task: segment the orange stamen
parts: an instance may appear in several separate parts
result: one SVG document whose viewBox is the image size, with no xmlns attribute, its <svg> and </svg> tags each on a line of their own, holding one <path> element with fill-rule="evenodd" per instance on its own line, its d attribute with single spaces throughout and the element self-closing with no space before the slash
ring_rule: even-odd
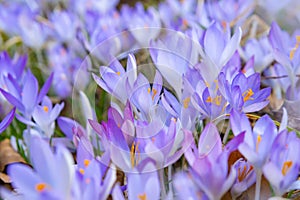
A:
<svg viewBox="0 0 300 200">
<path fill-rule="evenodd" d="M 45 183 L 38 183 L 38 185 L 37 183 L 35 187 L 36 191 L 41 192 L 43 192 L 46 188 L 47 184 Z"/>
<path fill-rule="evenodd" d="M 285 162 L 284 163 L 282 169 L 282 173 L 285 177 L 286 174 L 292 166 L 293 162 L 291 161 L 287 161 Z"/>
</svg>

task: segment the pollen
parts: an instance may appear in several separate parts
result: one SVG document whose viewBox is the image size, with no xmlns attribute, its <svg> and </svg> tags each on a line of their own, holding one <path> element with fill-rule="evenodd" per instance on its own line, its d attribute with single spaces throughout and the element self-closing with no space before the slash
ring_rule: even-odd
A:
<svg viewBox="0 0 300 200">
<path fill-rule="evenodd" d="M 138 154 L 139 156 L 139 152 L 138 147 L 139 143 L 137 142 L 138 143 L 133 142 L 131 146 L 130 154 L 130 158 L 131 166 L 134 167 L 138 164 L 139 159 L 136 155 Z"/>
<path fill-rule="evenodd" d="M 215 99 L 215 104 L 218 106 L 220 106 L 222 100 L 222 96 L 220 95 L 218 95 Z"/>
<path fill-rule="evenodd" d="M 45 183 L 38 183 L 38 185 L 37 183 L 35 187 L 36 191 L 41 192 L 43 192 L 46 188 L 47 184 Z"/>
<path fill-rule="evenodd" d="M 121 73 L 122 72 L 118 71 L 116 73 L 119 77 Z"/>
<path fill-rule="evenodd" d="M 86 159 L 84 161 L 84 165 L 85 167 L 89 166 L 90 162 L 90 160 Z"/>
<path fill-rule="evenodd" d="M 254 93 L 251 88 L 247 90 L 242 94 L 243 98 L 244 103 L 245 102 L 249 100 L 253 100 L 252 95 L 253 97 Z"/>
<path fill-rule="evenodd" d="M 217 96 L 214 98 L 213 99 L 210 95 L 206 100 L 206 102 L 210 103 L 214 103 L 215 105 L 220 106 L 221 105 L 222 97 L 223 96 L 219 95 Z"/>
<path fill-rule="evenodd" d="M 261 135 L 259 135 L 257 136 L 256 147 L 256 151 L 258 151 L 258 148 L 260 143 L 262 139 Z"/>
<path fill-rule="evenodd" d="M 80 168 L 79 171 L 83 176 L 85 172 L 85 170 L 81 168 Z"/>
<path fill-rule="evenodd" d="M 211 103 L 213 102 L 213 99 L 210 95 L 206 100 L 206 102 Z"/>
<path fill-rule="evenodd" d="M 154 100 L 155 95 L 156 97 L 157 91 L 157 90 L 153 88 L 152 91 L 152 100 Z"/>
<path fill-rule="evenodd" d="M 291 161 L 288 161 L 284 162 L 282 169 L 282 173 L 285 177 L 286 174 L 292 166 L 293 164 L 293 162 Z"/>
<path fill-rule="evenodd" d="M 138 197 L 139 200 L 147 200 L 147 196 L 146 193 L 142 193 L 144 194 L 139 194 Z"/>
<path fill-rule="evenodd" d="M 183 105 L 185 109 L 187 109 L 191 100 L 191 98 L 190 97 L 186 97 L 183 101 Z"/>
<path fill-rule="evenodd" d="M 43 106 L 43 109 L 47 114 L 49 110 L 48 106 Z"/>
<path fill-rule="evenodd" d="M 244 180 L 253 169 L 253 166 L 249 166 L 251 167 L 247 170 L 247 168 L 248 167 L 244 166 L 242 172 L 240 167 L 238 170 L 238 181 L 241 182 Z"/>
</svg>

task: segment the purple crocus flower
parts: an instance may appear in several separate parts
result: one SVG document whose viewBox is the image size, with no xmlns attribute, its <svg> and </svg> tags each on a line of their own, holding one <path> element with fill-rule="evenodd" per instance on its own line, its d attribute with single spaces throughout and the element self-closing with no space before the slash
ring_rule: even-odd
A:
<svg viewBox="0 0 300 200">
<path fill-rule="evenodd" d="M 265 115 L 258 120 L 255 124 L 253 131 L 249 121 L 245 114 L 239 112 L 233 109 L 230 114 L 230 121 L 233 133 L 237 135 L 245 131 L 245 139 L 243 143 L 239 145 L 239 150 L 245 157 L 248 161 L 250 163 L 257 169 L 261 169 L 267 160 L 269 154 L 274 140 L 277 134 L 277 130 L 275 125 L 271 118 L 267 115 Z"/>
<path fill-rule="evenodd" d="M 240 159 L 236 161 L 234 165 L 234 170 L 236 170 L 237 176 L 235 181 L 230 191 L 232 198 L 234 199 L 241 195 L 244 192 L 255 183 L 256 179 L 256 174 L 254 169 L 253 166 L 243 159 Z"/>
<path fill-rule="evenodd" d="M 134 120 L 132 110 L 129 103 L 127 103 L 123 114 L 118 111 L 114 108 L 110 108 L 108 111 L 108 121 L 99 124 L 95 121 L 90 121 L 90 124 L 99 135 L 101 140 L 105 144 L 105 149 L 110 151 L 111 158 L 113 163 L 125 171 L 131 171 L 145 160 L 150 158 L 156 162 L 156 167 L 159 168 L 169 165 L 177 161 L 191 142 L 192 138 L 191 132 L 182 130 L 179 120 L 171 119 L 168 126 L 167 126 L 165 122 L 157 118 L 153 118 L 151 122 L 149 122 L 138 120 Z"/>
<path fill-rule="evenodd" d="M 68 12 L 64 11 L 53 11 L 55 12 L 51 13 L 50 19 L 53 25 L 54 31 L 53 36 L 63 42 L 72 42 L 76 35 L 76 29 L 78 25 L 77 21 L 73 13 Z"/>
<path fill-rule="evenodd" d="M 177 172 L 173 178 L 173 183 L 176 194 L 173 194 L 172 198 L 169 199 L 196 199 L 207 200 L 208 198 L 199 187 L 194 180 L 193 174 L 190 172 Z"/>
<path fill-rule="evenodd" d="M 200 45 L 189 37 L 179 32 L 172 31 L 168 31 L 166 36 L 162 39 L 157 41 L 158 42 L 152 41 L 150 44 L 150 50 L 151 57 L 156 67 L 169 84 L 173 87 L 175 91 L 178 98 L 181 99 L 182 87 L 182 81 L 183 83 L 182 75 L 186 72 L 188 68 L 194 66 L 197 62 L 198 58 L 198 54 L 200 50 Z"/>
<path fill-rule="evenodd" d="M 147 160 L 144 164 L 136 169 L 132 172 L 131 173 L 127 173 L 126 175 L 128 179 L 127 183 L 128 199 L 130 200 L 134 200 L 138 199 L 141 200 L 154 199 L 152 200 L 160 199 L 160 191 L 161 191 L 159 179 L 154 163 L 150 160 Z M 112 194 L 113 199 L 124 200 L 125 200 L 122 190 L 119 183 L 117 183 L 113 189 Z"/>
<path fill-rule="evenodd" d="M 204 61 L 199 67 L 200 72 L 202 76 L 207 83 L 211 85 L 216 79 L 222 68 L 231 58 L 234 54 L 238 47 L 242 36 L 242 31 L 239 27 L 235 32 L 231 38 L 229 29 L 224 33 L 220 27 L 217 23 L 214 23 L 208 27 L 203 38 L 203 46 L 205 53 Z"/>
<path fill-rule="evenodd" d="M 134 171 L 126 174 L 128 179 L 127 189 L 128 191 L 128 199 L 132 200 L 137 199 L 143 200 L 150 199 L 156 200 L 160 199 L 160 191 L 161 189 L 158 174 L 156 170 L 156 168 L 153 162 L 149 161 L 149 162 L 140 167 Z"/>
<path fill-rule="evenodd" d="M 291 39 L 288 33 L 281 30 L 279 26 L 274 22 L 273 22 L 270 29 L 269 38 L 271 44 L 273 48 L 274 59 L 283 66 L 289 78 L 290 84 L 286 92 L 286 96 L 288 100 L 292 100 L 293 101 L 298 100 L 299 96 L 298 97 L 297 86 L 297 81 L 300 79 L 295 75 L 300 73 L 299 65 L 300 63 L 300 47 L 299 49 L 300 41 L 300 37 L 298 36 L 294 36 L 296 37 Z M 287 82 L 284 83 L 287 84 Z"/>
<path fill-rule="evenodd" d="M 23 164 L 13 164 L 8 167 L 8 173 L 12 180 L 12 184 L 22 196 L 26 199 L 67 199 L 71 198 L 72 192 L 71 194 L 72 185 L 74 178 L 74 171 L 73 160 L 71 155 L 66 148 L 62 146 L 58 146 L 55 155 L 51 150 L 48 144 L 42 139 L 37 137 L 33 137 L 30 143 L 30 154 L 31 160 L 34 170 L 28 166 Z"/>
<path fill-rule="evenodd" d="M 249 59 L 253 56 L 254 58 L 254 65 L 255 71 L 260 73 L 264 70 L 272 63 L 274 59 L 272 53 L 272 48 L 267 37 L 263 37 L 258 40 L 256 39 L 248 39 L 245 45 L 244 50 L 241 54 L 244 58 L 244 60 L 248 60 Z"/>
<path fill-rule="evenodd" d="M 196 119 L 200 115 L 198 109 L 197 111 L 191 102 L 192 98 L 193 93 L 194 94 L 197 83 L 201 81 L 202 79 L 199 73 L 194 69 L 188 69 L 186 73 L 183 78 L 183 88 L 182 95 L 180 101 L 175 97 L 172 93 L 165 89 L 161 97 L 162 106 L 163 105 L 167 112 L 169 112 L 172 117 L 177 118 L 181 121 L 181 124 L 184 129 L 192 130 L 193 131 L 195 127 L 195 123 Z"/>
<path fill-rule="evenodd" d="M 14 107 L 5 117 L 1 122 L 0 125 L 0 134 L 8 127 L 14 118 L 15 114 L 15 112 L 16 108 Z"/>
<path fill-rule="evenodd" d="M 116 60 L 108 67 L 104 66 L 100 67 L 100 73 L 101 77 L 99 77 L 94 74 L 93 73 L 93 77 L 97 84 L 103 89 L 112 95 L 117 98 L 125 105 L 129 95 L 126 91 L 132 88 L 134 83 L 137 78 L 137 69 L 135 57 L 133 55 L 129 54 L 128 56 L 126 72 L 124 69 L 122 65 Z"/>
<path fill-rule="evenodd" d="M 250 0 L 242 1 L 244 0 L 231 0 L 227 1 L 209 1 L 205 4 L 207 11 L 209 15 L 212 19 L 218 21 L 221 25 L 221 23 L 225 24 L 227 23 L 232 27 L 236 25 L 241 25 L 253 11 L 255 7 L 255 4 Z"/>
<path fill-rule="evenodd" d="M 125 16 L 125 22 L 127 22 L 130 32 L 139 44 L 143 47 L 149 47 L 149 44 L 150 40 L 155 39 L 159 34 L 161 29 L 161 24 L 158 12 L 152 7 L 150 7 L 145 11 L 143 6 L 141 3 L 137 3 L 135 7 L 136 8 L 132 10 L 130 9 L 123 9 L 124 12 L 122 14 L 124 18 Z"/>
<path fill-rule="evenodd" d="M 128 100 L 136 107 L 138 111 L 137 114 L 139 119 L 150 121 L 150 118 L 155 116 L 151 116 L 151 111 L 152 113 L 158 104 L 159 104 L 160 94 L 162 90 L 163 81 L 162 77 L 158 71 L 157 70 L 153 81 L 152 86 L 150 86 L 150 84 L 147 78 L 142 74 L 138 74 L 136 81 L 134 83 L 132 88 L 131 89 L 129 85 L 127 88 L 128 93 Z"/>
<path fill-rule="evenodd" d="M 109 195 L 113 185 L 116 180 L 116 171 L 114 166 L 109 167 L 105 164 L 96 159 L 93 154 L 91 154 L 93 148 L 89 142 L 88 144 L 85 140 L 81 140 L 78 145 L 77 150 L 77 164 L 75 176 L 75 183 L 73 189 L 74 199 L 100 199 L 105 200 Z"/>
<path fill-rule="evenodd" d="M 5 51 L 0 53 L 0 88 L 7 90 L 8 88 L 9 83 L 7 83 L 8 76 L 14 79 L 20 79 L 22 76 L 26 63 L 27 59 L 27 55 L 21 56 L 17 55 L 17 54 L 12 58 L 10 58 L 9 54 Z M 9 103 L 1 93 L 0 94 L 0 116 L 10 111 L 7 109 L 10 109 Z"/>
<path fill-rule="evenodd" d="M 5 81 L 4 83 L 3 77 L 7 77 L 9 75 L 16 79 L 22 77 L 22 74 L 26 65 L 27 60 L 27 56 L 26 55 L 20 56 L 16 54 L 13 58 L 10 58 L 9 54 L 5 51 L 0 53 L 1 70 L 0 73 L 0 85 L 2 89 L 5 85 Z"/>
<path fill-rule="evenodd" d="M 205 128 L 201 134 L 199 139 L 198 150 L 193 142 L 191 146 L 185 153 L 185 157 L 192 169 L 193 176 L 195 174 L 194 180 L 201 189 L 209 199 L 219 199 L 230 189 L 234 182 L 237 174 L 232 166 L 228 175 L 228 160 L 229 154 L 237 148 L 243 140 L 245 134 L 241 134 L 235 137 L 226 145 L 224 150 L 222 150 L 222 144 L 220 136 L 216 126 L 212 123 L 208 123 Z"/>
<path fill-rule="evenodd" d="M 37 80 L 34 76 L 29 70 L 25 75 L 22 88 L 18 85 L 18 81 L 11 76 L 9 76 L 6 80 L 7 89 L 5 90 L 0 88 L 0 90 L 7 100 L 12 104 L 21 112 L 23 116 L 17 115 L 18 118 L 25 118 L 26 120 L 30 120 L 33 112 L 35 108 L 42 100 L 47 93 L 50 88 L 53 77 L 52 73 L 47 80 L 46 79 L 45 83 L 38 94 L 38 84 Z"/>
<path fill-rule="evenodd" d="M 97 1 L 99 0 L 71 0 L 70 4 L 77 13 L 81 15 L 89 11 L 100 12 L 98 13 L 104 14 L 109 12 L 115 8 L 119 1 L 120 0 L 115 0 L 109 1 L 103 0 Z"/>
<path fill-rule="evenodd" d="M 270 157 L 266 164 L 264 165 L 263 169 L 263 173 L 266 178 L 270 183 L 272 187 L 274 192 L 277 196 L 281 196 L 285 193 L 289 191 L 290 186 L 296 181 L 299 173 L 300 167 L 299 157 L 300 155 L 300 141 L 294 131 L 289 133 L 285 130 L 278 134 L 273 144 L 271 151 Z"/>
<path fill-rule="evenodd" d="M 260 91 L 260 75 L 257 73 L 251 75 L 247 77 L 241 72 L 235 75 L 231 83 L 225 79 L 225 74 L 221 73 L 218 78 L 219 86 L 221 92 L 226 99 L 230 105 L 230 107 L 238 110 L 242 110 L 244 112 L 253 112 L 258 111 L 265 107 L 269 102 L 267 99 L 270 95 L 271 91 L 271 88 L 265 88 Z"/>
<path fill-rule="evenodd" d="M 53 135 L 55 126 L 55 121 L 64 107 L 64 103 L 58 104 L 57 104 L 53 107 L 52 103 L 49 97 L 45 96 L 42 101 L 41 105 L 37 105 L 32 115 L 34 122 L 35 120 L 36 128 L 42 132 L 45 137 L 49 138 Z"/>
</svg>

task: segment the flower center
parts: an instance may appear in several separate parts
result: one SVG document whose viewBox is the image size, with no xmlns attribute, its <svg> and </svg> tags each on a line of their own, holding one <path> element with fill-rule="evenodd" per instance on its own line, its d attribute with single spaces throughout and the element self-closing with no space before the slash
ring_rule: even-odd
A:
<svg viewBox="0 0 300 200">
<path fill-rule="evenodd" d="M 140 158 L 139 156 L 137 159 L 136 154 L 141 155 L 138 153 L 140 153 L 138 149 L 138 147 L 139 143 L 137 142 L 138 143 L 133 142 L 131 146 L 130 155 L 130 160 L 132 168 L 133 168 L 137 165 Z"/>
<path fill-rule="evenodd" d="M 157 91 L 157 90 L 153 88 L 152 89 L 152 90 L 149 88 L 148 87 L 148 91 L 149 95 L 151 91 L 152 91 L 152 100 L 154 100 L 155 95 L 156 97 Z"/>
<path fill-rule="evenodd" d="M 247 168 L 245 164 L 242 171 L 241 172 L 241 168 L 238 168 L 238 181 L 241 182 L 242 182 L 253 169 L 253 166 L 249 166 L 251 167 L 247 170 Z"/>
<path fill-rule="evenodd" d="M 252 95 L 253 97 L 254 93 L 251 88 L 247 90 L 242 94 L 243 98 L 244 103 L 245 102 L 249 100 L 253 100 Z"/>
<path fill-rule="evenodd" d="M 221 105 L 222 97 L 221 95 L 217 95 L 216 97 L 212 98 L 211 96 L 207 97 L 206 102 L 210 103 L 214 103 L 215 105 L 220 106 Z"/>
<path fill-rule="evenodd" d="M 138 197 L 139 200 L 147 200 L 147 196 L 146 193 L 142 193 L 144 194 L 139 194 Z"/>
<path fill-rule="evenodd" d="M 284 163 L 282 167 L 282 173 L 285 177 L 286 174 L 292 166 L 293 162 L 291 161 L 288 161 L 284 162 Z"/>
<path fill-rule="evenodd" d="M 38 183 L 38 185 L 37 183 L 35 187 L 36 191 L 41 192 L 43 192 L 46 188 L 47 184 L 45 183 Z"/>
</svg>

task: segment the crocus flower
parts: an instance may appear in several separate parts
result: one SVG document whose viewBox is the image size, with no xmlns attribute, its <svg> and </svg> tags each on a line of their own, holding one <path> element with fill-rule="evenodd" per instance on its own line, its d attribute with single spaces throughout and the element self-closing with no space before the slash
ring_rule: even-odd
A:
<svg viewBox="0 0 300 200">
<path fill-rule="evenodd" d="M 112 187 L 116 180 L 116 171 L 114 166 L 108 166 L 96 159 L 91 152 L 90 148 L 92 148 L 91 144 L 86 142 L 85 140 L 81 140 L 78 145 L 77 150 L 77 163 L 75 177 L 75 183 L 73 189 L 74 199 L 103 199 L 103 200 L 107 199 Z"/>
<path fill-rule="evenodd" d="M 47 136 L 45 137 L 49 138 L 53 135 L 55 126 L 55 121 L 59 115 L 64 106 L 64 103 L 58 104 L 57 104 L 53 107 L 51 100 L 50 101 L 49 97 L 45 96 L 42 101 L 41 104 L 42 105 L 37 105 L 32 115 L 36 125 L 37 125 L 37 129 L 41 130 L 44 136 Z"/>
<path fill-rule="evenodd" d="M 260 91 L 260 75 L 257 73 L 251 75 L 247 77 L 243 73 L 239 73 L 235 76 L 231 82 L 225 79 L 225 74 L 221 73 L 218 78 L 219 86 L 221 92 L 228 102 L 231 108 L 238 110 L 242 110 L 244 112 L 253 112 L 258 111 L 265 107 L 269 102 L 267 99 L 271 92 L 271 88 L 265 88 Z"/>
<path fill-rule="evenodd" d="M 130 29 L 130 32 L 141 46 L 144 47 L 149 47 L 149 44 L 150 40 L 155 39 L 159 34 L 161 29 L 161 24 L 159 16 L 157 11 L 152 7 L 148 8 L 145 12 L 143 5 L 141 3 L 137 3 L 135 9 L 131 10 L 132 9 L 127 9 L 125 10 L 129 13 L 125 14 L 123 11 L 123 16 L 126 16 L 125 20 L 128 24 L 128 28 Z"/>
<path fill-rule="evenodd" d="M 53 11 L 55 12 L 51 13 L 50 19 L 53 25 L 54 29 L 54 37 L 62 41 L 63 42 L 72 42 L 76 35 L 76 29 L 78 25 L 77 21 L 73 13 L 68 12 L 64 11 Z"/>
<path fill-rule="evenodd" d="M 128 183 L 127 187 L 128 193 L 128 198 L 133 200 L 134 199 L 154 199 L 152 200 L 160 199 L 160 192 L 161 188 L 160 186 L 158 174 L 154 165 L 151 161 L 150 161 L 139 168 L 135 171 L 131 173 L 127 173 Z"/>
<path fill-rule="evenodd" d="M 235 137 L 226 145 L 224 150 L 222 150 L 222 144 L 220 136 L 218 131 L 215 125 L 209 122 L 201 134 L 199 139 L 198 150 L 193 142 L 191 146 L 185 153 L 185 157 L 192 169 L 191 171 L 195 177 L 194 176 L 194 180 L 201 189 L 209 199 L 219 199 L 230 189 L 234 182 L 237 174 L 232 166 L 228 175 L 228 158 L 230 153 L 237 148 L 243 140 L 244 134 L 239 134 L 241 135 Z"/>
<path fill-rule="evenodd" d="M 183 74 L 187 71 L 188 68 L 193 66 L 197 63 L 198 55 L 200 49 L 200 45 L 189 37 L 179 32 L 172 31 L 168 31 L 166 37 L 157 41 L 158 42 L 152 41 L 150 44 L 150 50 L 151 57 L 156 67 L 162 75 L 174 89 L 178 98 L 181 99 L 181 92 L 183 79 L 182 78 Z"/>
<path fill-rule="evenodd" d="M 127 183 L 128 199 L 131 200 L 137 200 L 135 199 L 144 200 L 151 199 L 156 200 L 160 199 L 160 191 L 161 191 L 159 179 L 158 174 L 154 165 L 152 161 L 150 160 L 149 160 L 141 166 L 130 173 L 127 173 L 126 175 L 128 179 Z M 112 192 L 113 199 L 124 200 L 125 200 L 124 196 L 120 187 L 119 183 L 117 183 L 114 188 Z"/>
<path fill-rule="evenodd" d="M 16 108 L 14 107 L 5 117 L 1 122 L 0 125 L 0 134 L 8 127 L 14 118 Z"/>
<path fill-rule="evenodd" d="M 294 131 L 289 133 L 285 130 L 284 130 L 278 134 L 273 144 L 271 151 L 270 158 L 263 168 L 263 173 L 266 178 L 270 183 L 273 189 L 274 193 L 278 196 L 282 196 L 286 192 L 288 192 L 290 187 L 297 179 L 300 168 L 299 155 L 300 157 L 300 141 Z"/>
<path fill-rule="evenodd" d="M 177 172 L 173 178 L 173 182 L 174 188 L 176 192 L 175 194 L 169 194 L 173 196 L 169 199 L 199 199 L 203 200 L 208 199 L 207 197 L 195 182 L 193 178 L 193 175 L 189 172 Z"/>
<path fill-rule="evenodd" d="M 8 76 L 7 81 L 7 89 L 4 89 L 6 90 L 0 88 L 0 90 L 7 100 L 12 104 L 21 112 L 23 116 L 18 115 L 18 118 L 22 120 L 21 118 L 25 118 L 25 120 L 30 120 L 33 112 L 35 108 L 42 100 L 47 93 L 50 88 L 53 77 L 53 73 L 50 76 L 45 82 L 39 93 L 38 92 L 38 84 L 37 80 L 33 74 L 29 71 L 27 71 L 26 75 L 25 75 L 22 88 L 18 85 L 18 81 L 10 76 Z"/>
<path fill-rule="evenodd" d="M 249 16 L 254 10 L 255 6 L 253 2 L 250 0 L 243 1 L 241 0 L 235 1 L 237 0 L 230 0 L 228 1 L 218 1 L 216 2 L 212 1 L 206 2 L 205 6 L 206 6 L 207 11 L 212 19 L 217 21 L 220 23 L 226 23 L 230 24 L 231 27 L 237 25 L 241 25 Z"/>
<path fill-rule="evenodd" d="M 230 59 L 234 54 L 238 47 L 242 36 L 242 32 L 241 28 L 238 28 L 231 38 L 229 29 L 224 34 L 220 28 L 217 23 L 213 23 L 206 31 L 203 40 L 203 46 L 205 53 L 204 61 L 199 67 L 200 72 L 204 79 L 208 84 L 213 84 L 222 68 Z"/>
<path fill-rule="evenodd" d="M 66 148 L 62 146 L 58 146 L 55 155 L 51 150 L 48 144 L 42 139 L 37 137 L 33 137 L 30 146 L 30 156 L 31 160 L 34 170 L 26 165 L 17 163 L 9 166 L 8 169 L 8 173 L 11 178 L 13 185 L 24 198 L 25 199 L 40 199 L 44 198 L 49 199 L 67 199 L 71 198 L 71 193 L 72 185 L 74 178 L 74 171 L 73 160 L 71 155 Z"/>
<path fill-rule="evenodd" d="M 253 55 L 254 59 L 254 67 L 256 72 L 260 72 L 260 73 L 268 67 L 274 59 L 272 53 L 272 48 L 269 42 L 267 37 L 263 37 L 258 40 L 256 39 L 250 39 L 246 42 L 243 53 L 240 54 L 243 55 L 245 60 L 247 60 L 251 58 Z"/>
<path fill-rule="evenodd" d="M 255 183 L 256 179 L 256 174 L 254 169 L 253 166 L 243 159 L 240 159 L 236 161 L 234 165 L 234 170 L 236 170 L 237 176 L 235 181 L 230 191 L 232 198 L 235 199 L 239 196 Z"/>
<path fill-rule="evenodd" d="M 273 142 L 277 134 L 277 130 L 275 125 L 271 118 L 267 115 L 265 115 L 258 120 L 252 130 L 250 123 L 246 115 L 235 110 L 232 110 L 230 114 L 230 121 L 232 129 L 234 135 L 238 135 L 243 132 L 245 132 L 245 138 L 243 143 L 239 147 L 239 151 L 243 154 L 250 164 L 252 164 L 256 169 L 260 169 L 264 166 L 270 153 Z"/>
<path fill-rule="evenodd" d="M 132 88 L 128 87 L 127 91 L 129 91 L 128 98 L 129 101 L 137 108 L 138 112 L 137 114 L 139 119 L 145 120 L 149 121 L 151 117 L 151 113 L 155 108 L 159 104 L 160 94 L 162 90 L 163 81 L 162 77 L 158 71 L 157 70 L 153 81 L 152 86 L 150 86 L 150 84 L 146 77 L 142 74 L 138 74 L 136 81 L 134 83 Z"/>
<path fill-rule="evenodd" d="M 132 88 L 134 83 L 137 78 L 137 73 L 136 71 L 137 69 L 135 57 L 133 55 L 129 54 L 128 56 L 126 72 L 120 63 L 116 60 L 108 67 L 104 66 L 100 67 L 100 73 L 101 77 L 99 77 L 94 74 L 93 73 L 93 77 L 97 84 L 103 89 L 120 100 L 125 105 L 126 102 L 128 98 L 127 89 L 131 89 Z M 126 81 L 128 82 L 126 85 Z M 127 84 L 127 88 L 126 87 Z"/>
<path fill-rule="evenodd" d="M 3 77 L 7 77 L 9 75 L 16 79 L 21 77 L 23 72 L 26 65 L 27 60 L 27 56 L 25 55 L 20 56 L 16 55 L 12 58 L 10 58 L 9 54 L 5 51 L 0 53 L 0 61 L 1 65 L 0 78 L 0 85 L 3 89 L 5 87 L 5 83 L 3 79 Z"/>
<path fill-rule="evenodd" d="M 273 49 L 274 59 L 283 66 L 289 78 L 290 84 L 290 86 L 286 92 L 286 96 L 288 100 L 298 100 L 299 97 L 298 97 L 296 85 L 299 78 L 296 77 L 296 74 L 299 74 L 300 71 L 298 65 L 299 67 L 300 61 L 300 47 L 299 49 L 300 41 L 300 37 L 298 36 L 294 36 L 296 37 L 291 39 L 288 33 L 281 30 L 279 26 L 274 22 L 275 23 L 272 23 L 269 35 L 269 39 Z"/>
</svg>

